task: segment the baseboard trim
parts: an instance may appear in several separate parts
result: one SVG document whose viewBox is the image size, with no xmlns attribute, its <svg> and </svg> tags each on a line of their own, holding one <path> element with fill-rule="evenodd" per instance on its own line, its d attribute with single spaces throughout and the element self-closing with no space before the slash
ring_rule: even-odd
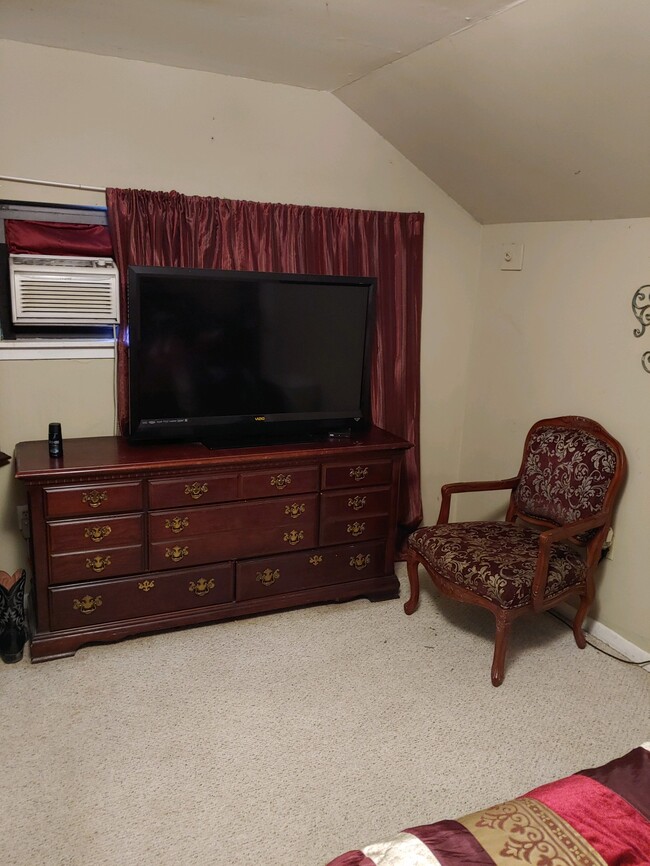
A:
<svg viewBox="0 0 650 866">
<path fill-rule="evenodd" d="M 635 662 L 644 661 L 650 657 L 650 653 L 627 640 L 613 630 L 594 619 L 587 617 L 583 627 L 585 632 L 602 641 L 629 660 Z M 568 623 L 571 624 L 575 615 L 575 609 L 565 602 L 562 602 L 553 609 Z M 644 670 L 650 672 L 650 664 L 638 666 Z"/>
</svg>

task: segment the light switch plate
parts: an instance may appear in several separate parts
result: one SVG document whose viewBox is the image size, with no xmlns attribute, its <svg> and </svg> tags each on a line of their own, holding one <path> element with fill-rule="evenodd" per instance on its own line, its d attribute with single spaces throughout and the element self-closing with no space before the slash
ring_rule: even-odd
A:
<svg viewBox="0 0 650 866">
<path fill-rule="evenodd" d="M 509 243 L 501 245 L 501 270 L 522 270 L 523 264 L 524 244 Z"/>
</svg>

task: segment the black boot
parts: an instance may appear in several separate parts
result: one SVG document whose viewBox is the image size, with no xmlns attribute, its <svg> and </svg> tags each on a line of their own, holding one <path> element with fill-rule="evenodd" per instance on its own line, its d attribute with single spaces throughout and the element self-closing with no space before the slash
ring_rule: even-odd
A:
<svg viewBox="0 0 650 866">
<path fill-rule="evenodd" d="M 13 663 L 18 662 L 22 659 L 24 645 L 27 639 L 27 633 L 25 621 L 24 599 L 26 575 L 24 570 L 19 570 L 12 576 L 0 572 L 0 657 L 4 663 Z"/>
</svg>

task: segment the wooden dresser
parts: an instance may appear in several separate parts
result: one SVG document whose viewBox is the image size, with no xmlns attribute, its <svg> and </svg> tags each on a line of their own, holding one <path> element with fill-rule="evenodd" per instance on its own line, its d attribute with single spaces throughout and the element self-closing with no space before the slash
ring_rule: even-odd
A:
<svg viewBox="0 0 650 866">
<path fill-rule="evenodd" d="M 15 450 L 16 477 L 26 485 L 30 512 L 33 571 L 31 659 L 35 662 L 73 654 L 82 645 L 165 629 L 227 619 L 318 602 L 346 600 L 362 596 L 377 598 L 397 597 L 399 589 L 393 568 L 400 465 L 409 443 L 377 428 L 346 440 L 214 450 L 195 443 L 172 445 L 131 444 L 117 436 L 65 440 L 62 459 L 50 459 L 47 441 L 19 443 Z"/>
</svg>

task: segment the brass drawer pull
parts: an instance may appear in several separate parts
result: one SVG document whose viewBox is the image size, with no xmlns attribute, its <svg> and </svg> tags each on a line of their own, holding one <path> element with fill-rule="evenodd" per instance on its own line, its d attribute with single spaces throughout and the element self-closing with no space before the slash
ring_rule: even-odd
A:
<svg viewBox="0 0 650 866">
<path fill-rule="evenodd" d="M 300 530 L 300 532 L 294 529 L 289 532 L 285 532 L 284 535 L 283 540 L 291 545 L 295 545 L 304 539 L 304 531 Z"/>
<path fill-rule="evenodd" d="M 195 482 L 191 485 L 185 485 L 185 494 L 190 496 L 196 500 L 200 499 L 202 495 L 206 494 L 208 491 L 208 487 L 207 483 L 200 484 L 199 482 Z"/>
<path fill-rule="evenodd" d="M 106 491 L 93 490 L 82 495 L 82 503 L 87 504 L 92 508 L 96 508 L 100 506 L 100 504 L 108 500 L 108 495 Z"/>
<path fill-rule="evenodd" d="M 284 511 L 286 516 L 289 516 L 293 519 L 295 519 L 305 512 L 306 507 L 304 503 L 293 503 L 290 505 L 286 505 Z"/>
<path fill-rule="evenodd" d="M 360 536 L 365 530 L 365 523 L 360 523 L 356 521 L 352 524 L 347 524 L 347 532 L 355 537 Z"/>
<path fill-rule="evenodd" d="M 87 527 L 84 531 L 84 538 L 89 539 L 95 543 L 99 543 L 109 535 L 111 534 L 111 527 L 107 525 L 101 526 L 96 525 L 92 527 Z"/>
<path fill-rule="evenodd" d="M 357 482 L 364 479 L 368 475 L 369 469 L 366 465 L 366 467 L 356 466 L 358 467 L 350 469 L 349 475 Z"/>
<path fill-rule="evenodd" d="M 356 511 L 360 510 L 364 508 L 366 504 L 366 497 L 357 495 L 348 499 L 348 507 Z"/>
<path fill-rule="evenodd" d="M 282 474 L 278 474 L 277 476 L 272 476 L 270 482 L 271 486 L 275 486 L 277 490 L 282 490 L 286 487 L 290 485 L 292 481 L 292 477 L 290 474 L 286 475 Z"/>
<path fill-rule="evenodd" d="M 102 605 L 102 597 L 98 596 L 94 598 L 89 595 L 85 595 L 81 600 L 77 599 L 73 599 L 73 609 L 78 610 L 83 614 L 87 615 L 93 613 L 96 609 Z"/>
<path fill-rule="evenodd" d="M 321 564 L 323 560 L 323 556 L 317 554 L 312 556 L 308 560 L 311 565 L 317 566 Z"/>
<path fill-rule="evenodd" d="M 187 518 L 174 517 L 174 518 L 165 520 L 165 528 L 170 529 L 173 534 L 178 534 L 184 531 L 189 525 L 189 519 Z"/>
<path fill-rule="evenodd" d="M 138 584 L 138 589 L 145 592 L 149 591 L 155 587 L 155 581 L 151 580 L 145 580 Z"/>
<path fill-rule="evenodd" d="M 267 587 L 270 586 L 277 581 L 280 577 L 280 570 L 276 569 L 273 571 L 267 568 L 264 572 L 257 572 L 256 577 L 256 581 L 261 582 L 263 586 Z"/>
<path fill-rule="evenodd" d="M 165 548 L 165 557 L 171 559 L 174 563 L 180 562 L 183 558 L 189 554 L 189 549 L 187 546 L 183 547 L 177 545 L 171 548 Z"/>
<path fill-rule="evenodd" d="M 215 585 L 214 579 L 199 578 L 197 581 L 191 581 L 188 586 L 189 591 L 198 596 L 204 596 L 213 589 L 214 589 Z"/>
<path fill-rule="evenodd" d="M 364 556 L 363 554 L 358 554 L 355 556 L 351 557 L 349 565 L 357 570 L 362 570 L 369 565 L 372 557 L 368 554 Z"/>
<path fill-rule="evenodd" d="M 96 573 L 101 573 L 105 568 L 111 564 L 111 557 L 109 556 L 103 557 L 99 555 L 92 558 L 87 558 L 85 564 L 86 568 L 91 569 Z"/>
</svg>

